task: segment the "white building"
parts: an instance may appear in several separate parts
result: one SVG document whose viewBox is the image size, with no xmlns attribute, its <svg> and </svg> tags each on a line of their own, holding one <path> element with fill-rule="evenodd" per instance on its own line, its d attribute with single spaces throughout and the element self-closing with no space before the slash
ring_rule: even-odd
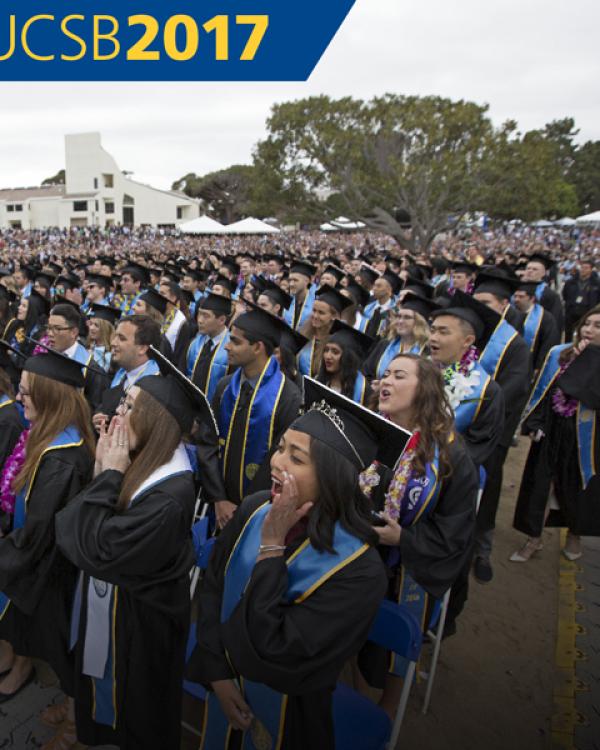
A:
<svg viewBox="0 0 600 750">
<path fill-rule="evenodd" d="M 0 228 L 16 227 L 24 229 L 37 229 L 54 226 L 61 227 L 128 225 L 173 226 L 200 216 L 200 202 L 180 192 L 160 190 L 133 180 L 122 173 L 115 161 L 102 147 L 100 133 L 65 135 L 65 159 L 66 184 L 31 188 L 0 189 Z"/>
</svg>

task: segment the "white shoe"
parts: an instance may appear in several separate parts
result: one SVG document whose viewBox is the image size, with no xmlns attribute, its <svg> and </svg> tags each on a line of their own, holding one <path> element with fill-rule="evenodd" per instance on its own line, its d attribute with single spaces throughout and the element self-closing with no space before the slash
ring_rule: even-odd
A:
<svg viewBox="0 0 600 750">
<path fill-rule="evenodd" d="M 509 561 L 521 563 L 527 562 L 535 553 L 543 549 L 543 543 L 538 539 L 529 538 L 521 549 L 513 553 L 509 558 Z"/>
<path fill-rule="evenodd" d="M 575 561 L 579 559 L 583 556 L 583 552 L 571 552 L 566 549 L 563 549 L 562 552 L 565 557 L 566 558 L 570 561 Z"/>
<path fill-rule="evenodd" d="M 570 561 L 575 561 L 579 559 L 583 556 L 583 552 L 581 548 L 581 542 L 579 537 L 568 533 L 566 539 L 565 547 L 562 550 L 563 555 Z"/>
</svg>

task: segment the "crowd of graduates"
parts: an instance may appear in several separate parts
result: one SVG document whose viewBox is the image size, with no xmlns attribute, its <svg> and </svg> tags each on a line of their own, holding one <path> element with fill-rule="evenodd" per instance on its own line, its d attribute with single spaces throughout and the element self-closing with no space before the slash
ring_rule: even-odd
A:
<svg viewBox="0 0 600 750">
<path fill-rule="evenodd" d="M 544 525 L 568 527 L 565 555 L 573 561 L 582 555 L 580 535 L 600 535 L 599 433 L 595 426 L 600 407 L 600 281 L 595 271 L 600 241 L 592 233 L 573 236 L 512 231 L 437 239 L 430 253 L 412 253 L 377 235 L 326 236 L 309 232 L 269 239 L 193 239 L 164 230 L 6 232 L 0 239 L 0 700 L 7 703 L 35 679 L 34 659 L 45 660 L 55 671 L 66 699 L 45 709 L 40 719 L 56 730 L 44 750 L 67 750 L 78 744 L 166 750 L 179 747 L 183 676 L 206 687 L 202 748 L 334 748 L 332 693 L 343 666 L 352 663 L 357 688 L 379 687 L 381 708 L 394 716 L 404 675 L 383 650 L 365 641 L 383 598 L 405 605 L 426 628 L 436 604 L 451 589 L 444 635 L 454 635 L 472 578 L 481 585 L 493 582 L 493 541 L 505 461 L 519 433 L 531 442 L 516 504 L 514 528 L 527 536 L 510 560 L 524 564 L 540 550 Z M 190 534 L 195 519 L 206 512 L 215 541 L 192 602 L 188 580 L 198 554 Z M 196 646 L 185 659 L 191 626 Z"/>
</svg>

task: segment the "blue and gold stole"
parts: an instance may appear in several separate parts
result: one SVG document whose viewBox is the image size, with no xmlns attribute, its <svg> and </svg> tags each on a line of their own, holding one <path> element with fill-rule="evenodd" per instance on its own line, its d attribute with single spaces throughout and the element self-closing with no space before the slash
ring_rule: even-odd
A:
<svg viewBox="0 0 600 750">
<path fill-rule="evenodd" d="M 480 382 L 464 400 L 460 402 L 455 410 L 455 425 L 456 431 L 460 434 L 464 434 L 476 419 L 481 409 L 489 383 L 491 382 L 491 378 L 478 361 L 474 363 L 474 368 L 480 372 Z"/>
<path fill-rule="evenodd" d="M 479 359 L 479 362 L 486 372 L 495 380 L 502 363 L 504 357 L 510 345 L 518 334 L 514 327 L 503 318 L 494 331 Z"/>
<path fill-rule="evenodd" d="M 228 342 L 231 335 L 228 329 L 219 343 L 212 352 L 206 382 L 206 384 L 199 384 L 201 389 L 205 386 L 205 394 L 208 400 L 212 401 L 218 381 L 227 374 L 228 364 L 228 359 L 227 352 L 224 347 Z M 189 346 L 187 356 L 187 367 L 188 377 L 193 380 L 202 349 L 207 339 L 207 335 L 201 335 L 196 337 Z"/>
<path fill-rule="evenodd" d="M 358 330 L 365 333 L 370 321 L 379 305 L 376 301 L 375 301 L 368 304 L 364 309 L 361 320 L 358 327 Z M 389 303 L 386 304 L 385 309 L 381 306 L 381 318 L 376 335 L 377 336 L 381 336 L 386 324 L 389 311 L 393 306 L 394 302 L 394 298 L 392 298 Z"/>
<path fill-rule="evenodd" d="M 583 489 L 585 490 L 593 476 L 597 474 L 596 459 L 596 439 L 597 412 L 579 403 L 576 414 L 577 434 L 577 439 L 579 463 Z"/>
<path fill-rule="evenodd" d="M 376 379 L 381 379 L 393 359 L 400 353 L 409 353 L 419 355 L 421 355 L 425 347 L 417 343 L 413 344 L 410 348 L 404 349 L 401 339 L 399 337 L 392 340 L 385 349 L 378 362 L 376 368 Z"/>
<path fill-rule="evenodd" d="M 122 317 L 131 316 L 134 312 L 133 308 L 135 304 L 140 297 L 142 293 L 135 295 L 132 294 L 128 295 L 120 295 L 120 300 L 117 306 L 122 311 Z"/>
<path fill-rule="evenodd" d="M 539 303 L 535 303 L 529 312 L 524 322 L 523 333 L 523 337 L 528 345 L 531 352 L 534 352 L 541 325 L 543 319 L 544 309 Z"/>
<path fill-rule="evenodd" d="M 535 292 L 535 296 L 538 302 L 540 302 L 544 292 L 547 287 L 547 283 L 545 282 L 540 282 L 536 288 Z"/>
<path fill-rule="evenodd" d="M 556 345 L 550 349 L 543 364 L 537 379 L 534 385 L 533 391 L 523 413 L 523 421 L 534 411 L 552 387 L 560 372 L 561 364 L 559 360 L 560 354 L 566 349 L 572 346 L 572 343 Z"/>
<path fill-rule="evenodd" d="M 93 359 L 93 353 L 88 352 L 82 344 L 78 342 L 76 348 L 75 352 L 71 359 L 75 361 L 84 366 L 83 374 L 85 378 L 87 375 L 87 367 Z"/>
<path fill-rule="evenodd" d="M 286 323 L 297 330 L 299 330 L 307 321 L 310 315 L 311 315 L 317 289 L 317 285 L 311 284 L 308 289 L 299 314 L 298 321 L 295 326 L 294 324 L 296 305 L 296 298 L 293 297 L 291 306 L 285 311 L 283 316 Z"/>
<path fill-rule="evenodd" d="M 367 386 L 367 382 L 365 377 L 362 372 L 358 371 L 356 377 L 352 399 L 357 403 L 364 406 L 364 400 Z"/>
<path fill-rule="evenodd" d="M 160 370 L 155 360 L 150 359 L 136 377 L 136 381 L 146 376 L 155 375 L 160 375 Z M 113 388 L 120 386 L 127 374 L 127 372 L 124 368 L 120 368 L 115 374 L 110 387 Z"/>
<path fill-rule="evenodd" d="M 286 561 L 288 572 L 288 587 L 284 598 L 288 605 L 300 604 L 336 573 L 366 552 L 369 546 L 343 529 L 338 521 L 335 525 L 333 544 L 336 553 L 318 552 L 307 539 Z M 230 555 L 225 569 L 221 613 L 221 623 L 227 622 L 238 605 L 248 584 L 255 566 L 261 540 L 262 526 L 270 508 L 268 501 L 253 512 L 244 526 Z M 263 684 L 240 678 L 240 688 L 256 719 L 251 729 L 244 733 L 242 750 L 259 750 L 264 746 L 260 740 L 269 739 L 268 747 L 279 750 L 283 741 L 287 696 L 276 691 Z M 200 750 L 215 750 L 228 747 L 231 730 L 214 694 L 210 692 L 206 705 Z"/>
<path fill-rule="evenodd" d="M 100 367 L 106 372 L 110 371 L 109 370 L 112 357 L 112 353 L 103 346 L 94 346 L 92 353 L 93 358 L 95 363 Z"/>
<path fill-rule="evenodd" d="M 239 469 L 239 479 L 238 490 L 240 499 L 246 496 L 248 485 L 253 479 L 272 446 L 275 417 L 285 382 L 285 378 L 276 359 L 272 356 L 267 362 L 254 388 L 242 437 L 242 454 Z M 222 395 L 218 418 L 221 472 L 224 478 L 229 467 L 232 433 L 241 390 L 242 369 L 240 367 L 234 374 Z"/>
<path fill-rule="evenodd" d="M 297 358 L 299 372 L 303 375 L 311 377 L 316 377 L 317 374 L 314 359 L 316 344 L 316 339 L 312 338 L 301 350 Z"/>
<path fill-rule="evenodd" d="M 34 485 L 36 476 L 43 458 L 50 452 L 66 448 L 77 447 L 83 445 L 83 440 L 75 427 L 69 426 L 49 444 L 40 455 L 37 462 L 34 467 L 30 479 L 17 495 L 15 501 L 15 506 L 13 520 L 13 531 L 24 527 L 26 518 L 26 510 L 31 491 Z M 7 596 L 0 592 L 0 620 L 4 617 L 10 605 L 10 601 Z"/>
</svg>

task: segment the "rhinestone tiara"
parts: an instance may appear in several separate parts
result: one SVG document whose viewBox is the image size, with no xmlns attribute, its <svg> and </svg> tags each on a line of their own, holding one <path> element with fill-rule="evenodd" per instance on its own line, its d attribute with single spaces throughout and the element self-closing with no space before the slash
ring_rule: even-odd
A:
<svg viewBox="0 0 600 750">
<path fill-rule="evenodd" d="M 310 411 L 318 411 L 322 413 L 331 420 L 338 429 L 345 432 L 345 427 L 344 423 L 337 413 L 337 409 L 330 406 L 324 399 L 319 402 L 313 402 L 309 410 Z"/>
</svg>

